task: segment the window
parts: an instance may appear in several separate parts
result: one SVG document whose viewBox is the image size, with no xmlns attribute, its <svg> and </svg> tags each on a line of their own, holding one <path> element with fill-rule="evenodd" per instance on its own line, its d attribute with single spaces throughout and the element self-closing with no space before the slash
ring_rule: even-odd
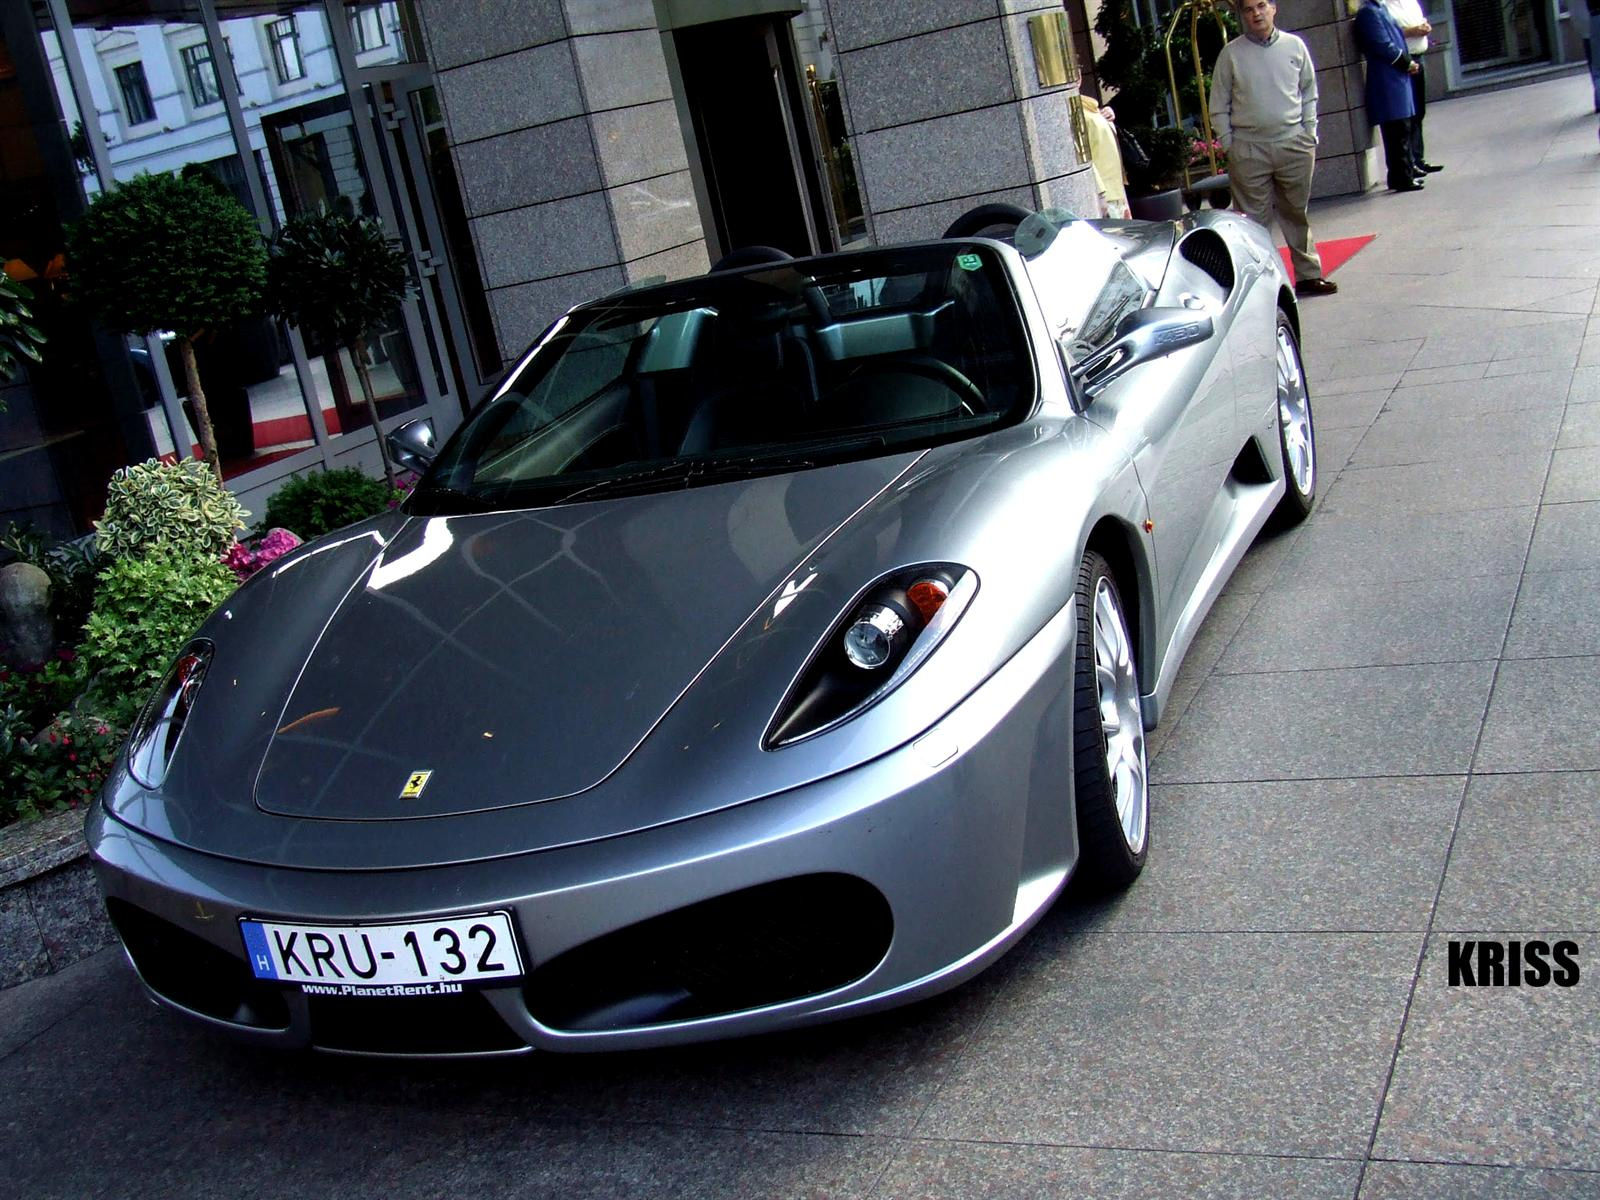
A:
<svg viewBox="0 0 1600 1200">
<path fill-rule="evenodd" d="M 202 43 L 184 48 L 180 53 L 183 67 L 193 105 L 197 108 L 218 102 L 221 97 L 216 67 L 208 46 Z"/>
<path fill-rule="evenodd" d="M 116 78 L 121 92 L 125 115 L 130 126 L 153 121 L 157 118 L 142 63 L 136 62 L 115 69 Z"/>
<path fill-rule="evenodd" d="M 284 84 L 303 78 L 306 73 L 300 50 L 295 17 L 291 16 L 269 23 L 266 28 L 270 50 L 279 83 Z"/>
<path fill-rule="evenodd" d="M 381 5 L 366 5 L 356 9 L 350 16 L 353 41 L 357 52 L 369 51 L 388 44 Z"/>
</svg>

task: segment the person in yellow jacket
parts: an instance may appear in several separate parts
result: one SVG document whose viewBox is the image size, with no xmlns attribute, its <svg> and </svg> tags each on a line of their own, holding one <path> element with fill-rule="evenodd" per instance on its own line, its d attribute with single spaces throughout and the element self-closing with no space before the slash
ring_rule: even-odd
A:
<svg viewBox="0 0 1600 1200">
<path fill-rule="evenodd" d="M 1109 107 L 1102 108 L 1092 97 L 1080 95 L 1075 100 L 1082 112 L 1093 169 L 1102 205 L 1101 215 L 1118 219 L 1129 219 L 1130 211 L 1126 191 L 1124 170 L 1116 132 L 1112 123 L 1114 115 Z"/>
</svg>

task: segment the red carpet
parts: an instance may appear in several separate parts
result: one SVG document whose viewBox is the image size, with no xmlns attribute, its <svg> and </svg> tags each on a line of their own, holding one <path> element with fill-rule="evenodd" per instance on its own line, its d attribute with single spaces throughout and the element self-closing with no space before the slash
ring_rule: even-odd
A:
<svg viewBox="0 0 1600 1200">
<path fill-rule="evenodd" d="M 1373 240 L 1377 235 L 1361 235 L 1359 236 L 1320 241 L 1315 244 L 1322 263 L 1324 276 L 1329 276 Z M 1287 248 L 1279 247 L 1289 277 L 1293 282 L 1294 274 Z"/>
</svg>

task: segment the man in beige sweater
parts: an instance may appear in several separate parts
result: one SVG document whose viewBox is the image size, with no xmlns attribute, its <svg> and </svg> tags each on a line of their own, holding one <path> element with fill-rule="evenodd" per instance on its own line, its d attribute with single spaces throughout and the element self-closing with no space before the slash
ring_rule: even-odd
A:
<svg viewBox="0 0 1600 1200">
<path fill-rule="evenodd" d="M 1268 227 L 1274 206 L 1290 252 L 1298 295 L 1311 296 L 1337 292 L 1337 285 L 1326 279 L 1312 239 L 1307 214 L 1317 141 L 1317 83 L 1310 55 L 1302 39 L 1275 28 L 1276 6 L 1271 0 L 1237 0 L 1244 33 L 1223 47 L 1214 68 L 1209 108 L 1213 128 L 1227 152 L 1230 181 L 1235 203 L 1247 214 Z"/>
</svg>

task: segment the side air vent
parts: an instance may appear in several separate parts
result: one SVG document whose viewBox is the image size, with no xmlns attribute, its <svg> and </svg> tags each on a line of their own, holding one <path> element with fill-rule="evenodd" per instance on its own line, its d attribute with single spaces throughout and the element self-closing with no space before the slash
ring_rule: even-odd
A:
<svg viewBox="0 0 1600 1200">
<path fill-rule="evenodd" d="M 1183 258 L 1203 271 L 1219 285 L 1225 293 L 1231 293 L 1236 281 L 1236 277 L 1231 255 L 1222 237 L 1211 229 L 1199 229 L 1194 231 L 1184 238 L 1179 249 Z"/>
</svg>

